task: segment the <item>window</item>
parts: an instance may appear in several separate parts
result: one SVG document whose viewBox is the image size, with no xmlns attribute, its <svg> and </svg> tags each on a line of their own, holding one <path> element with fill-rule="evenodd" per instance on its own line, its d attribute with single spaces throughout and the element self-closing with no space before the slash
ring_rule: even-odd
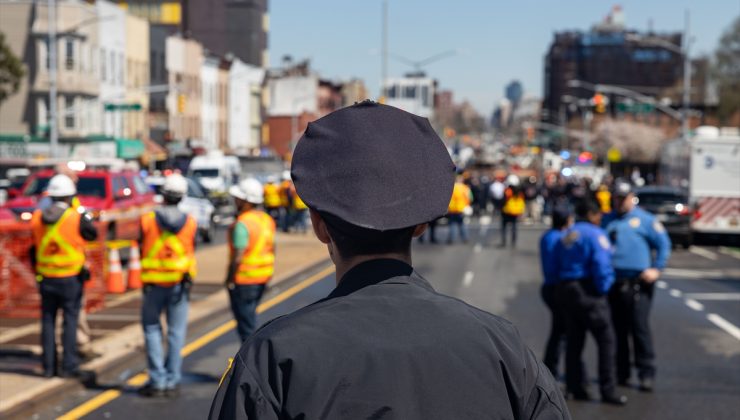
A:
<svg viewBox="0 0 740 420">
<path fill-rule="evenodd" d="M 133 184 L 136 191 L 139 195 L 143 195 L 147 194 L 151 192 L 149 188 L 145 182 L 138 176 L 134 175 L 133 178 Z"/>
<path fill-rule="evenodd" d="M 403 97 L 408 98 L 416 98 L 417 94 L 417 87 L 415 86 L 406 86 L 404 89 L 404 93 Z"/>
<path fill-rule="evenodd" d="M 75 121 L 74 98 L 70 96 L 64 96 L 63 107 L 62 111 L 64 116 L 65 128 L 70 129 L 75 129 Z"/>
<path fill-rule="evenodd" d="M 110 75 L 109 79 L 111 83 L 111 84 L 115 84 L 116 64 L 116 58 L 115 54 L 112 50 L 110 53 Z"/>
<path fill-rule="evenodd" d="M 101 48 L 100 59 L 100 75 L 101 81 L 106 81 L 107 78 L 106 53 L 105 49 Z"/>
<path fill-rule="evenodd" d="M 73 70 L 75 63 L 74 56 L 75 58 L 74 51 L 74 38 L 66 38 L 65 46 L 65 70 Z"/>
<path fill-rule="evenodd" d="M 118 85 L 122 85 L 124 81 L 124 58 L 122 53 L 121 55 L 120 53 L 118 63 L 119 61 L 118 72 Z"/>
<path fill-rule="evenodd" d="M 422 104 L 425 108 L 430 106 L 429 87 L 425 85 L 421 87 Z"/>
</svg>

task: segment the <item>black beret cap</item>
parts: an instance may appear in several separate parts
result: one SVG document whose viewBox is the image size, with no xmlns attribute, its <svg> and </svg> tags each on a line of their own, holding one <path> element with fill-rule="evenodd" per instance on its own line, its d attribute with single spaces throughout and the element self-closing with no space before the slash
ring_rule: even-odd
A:
<svg viewBox="0 0 740 420">
<path fill-rule="evenodd" d="M 455 175 L 455 167 L 444 144 L 432 128 L 428 120 L 393 107 L 369 101 L 365 101 L 336 111 L 308 125 L 304 134 L 297 144 L 292 161 L 291 175 L 298 195 L 312 209 L 330 214 L 359 227 L 383 231 L 409 227 L 428 222 L 446 214 L 452 193 Z"/>
</svg>

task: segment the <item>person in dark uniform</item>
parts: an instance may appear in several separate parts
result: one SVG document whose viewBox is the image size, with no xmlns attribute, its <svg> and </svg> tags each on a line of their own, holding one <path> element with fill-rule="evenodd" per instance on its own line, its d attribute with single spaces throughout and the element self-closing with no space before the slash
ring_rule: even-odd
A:
<svg viewBox="0 0 740 420">
<path fill-rule="evenodd" d="M 550 373 L 525 345 L 511 323 L 450 297 L 439 294 L 412 266 L 410 242 L 425 231 L 426 223 L 447 213 L 456 170 L 443 144 L 427 120 L 392 107 L 366 101 L 332 113 L 309 124 L 294 153 L 291 170 L 296 189 L 309 207 L 315 233 L 326 246 L 336 268 L 337 287 L 324 299 L 263 326 L 246 340 L 224 375 L 210 410 L 210 419 L 469 419 L 490 418 L 513 419 L 570 419 L 570 414 Z"/>
<path fill-rule="evenodd" d="M 585 381 L 581 358 L 587 331 L 593 335 L 598 348 L 598 366 L 601 397 L 603 402 L 623 406 L 627 401 L 626 397 L 615 394 L 616 382 L 614 361 L 615 347 L 615 340 L 607 298 L 607 294 L 614 281 L 614 273 L 611 263 L 611 246 L 604 231 L 599 227 L 602 215 L 598 204 L 589 200 L 579 202 L 576 210 L 577 222 L 565 233 L 555 249 L 556 268 L 558 280 L 556 293 L 564 310 L 566 321 L 567 344 L 566 349 L 566 383 L 568 391 L 575 399 L 582 400 L 591 399 L 584 385 Z"/>
<path fill-rule="evenodd" d="M 631 373 L 629 339 L 632 335 L 634 357 L 634 362 L 638 371 L 639 389 L 646 392 L 652 392 L 655 373 L 654 352 L 649 322 L 649 316 L 654 290 L 654 285 L 670 257 L 671 241 L 663 225 L 650 213 L 636 206 L 630 184 L 622 181 L 615 184 L 615 211 L 605 217 L 604 225 L 615 249 L 612 262 L 616 275 L 616 282 L 610 293 L 609 298 L 617 341 L 617 375 L 620 385 L 628 386 Z"/>
<path fill-rule="evenodd" d="M 555 250 L 557 244 L 561 239 L 565 231 L 572 223 L 572 217 L 567 207 L 559 206 L 552 209 L 552 227 L 544 233 L 540 240 L 539 250 L 544 281 L 540 294 L 551 313 L 551 331 L 546 346 L 543 362 L 550 370 L 554 378 L 558 379 L 558 367 L 562 344 L 566 337 L 566 331 L 565 318 L 562 306 L 558 301 L 555 291 L 558 278 Z"/>
</svg>

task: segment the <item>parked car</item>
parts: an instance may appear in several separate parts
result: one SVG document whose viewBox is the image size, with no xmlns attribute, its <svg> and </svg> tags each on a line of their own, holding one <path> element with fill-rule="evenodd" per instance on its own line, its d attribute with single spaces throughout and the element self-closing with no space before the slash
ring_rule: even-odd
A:
<svg viewBox="0 0 740 420">
<path fill-rule="evenodd" d="M 92 215 L 95 221 L 103 226 L 107 239 L 136 239 L 139 235 L 140 225 L 139 220 L 141 215 L 155 207 L 154 194 L 135 170 L 112 171 L 96 169 L 77 172 L 77 187 L 80 204 Z M 8 201 L 4 207 L 12 211 L 19 221 L 30 221 L 33 211 L 43 204 L 45 190 L 51 177 L 55 175 L 55 170 L 44 169 L 31 175 L 22 188 L 20 196 Z"/>
<path fill-rule="evenodd" d="M 691 228 L 692 210 L 689 204 L 689 200 L 688 193 L 680 189 L 671 187 L 653 186 L 637 189 L 636 194 L 640 207 L 656 215 L 657 220 L 661 222 L 665 227 L 674 244 L 687 248 L 692 244 L 693 238 Z"/>
<path fill-rule="evenodd" d="M 194 217 L 198 225 L 199 238 L 206 243 L 211 243 L 215 235 L 216 226 L 215 213 L 215 208 L 204 190 L 194 178 L 186 178 L 188 185 L 188 193 L 178 205 L 178 207 L 181 211 Z M 155 202 L 162 203 L 161 188 L 164 183 L 164 177 L 160 176 L 150 176 L 146 180 L 156 194 Z"/>
</svg>

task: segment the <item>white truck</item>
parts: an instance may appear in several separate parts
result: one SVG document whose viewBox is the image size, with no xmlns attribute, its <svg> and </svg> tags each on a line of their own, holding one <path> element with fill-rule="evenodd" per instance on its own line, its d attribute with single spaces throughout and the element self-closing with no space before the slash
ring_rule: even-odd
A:
<svg viewBox="0 0 740 420">
<path fill-rule="evenodd" d="M 669 144 L 664 148 L 661 161 L 661 173 L 662 183 L 676 187 L 688 188 L 689 202 L 693 211 L 691 226 L 692 231 L 699 234 L 725 235 L 734 243 L 740 242 L 740 134 L 737 128 L 721 128 L 704 126 L 698 128 L 695 135 L 687 141 L 678 140 Z"/>
<path fill-rule="evenodd" d="M 210 198 L 218 205 L 224 204 L 221 202 L 226 200 L 228 187 L 238 183 L 240 178 L 240 166 L 238 158 L 234 156 L 225 156 L 219 151 L 211 151 L 207 155 L 197 156 L 191 160 L 188 170 L 188 176 L 196 179 L 201 186 L 206 190 Z"/>
</svg>

